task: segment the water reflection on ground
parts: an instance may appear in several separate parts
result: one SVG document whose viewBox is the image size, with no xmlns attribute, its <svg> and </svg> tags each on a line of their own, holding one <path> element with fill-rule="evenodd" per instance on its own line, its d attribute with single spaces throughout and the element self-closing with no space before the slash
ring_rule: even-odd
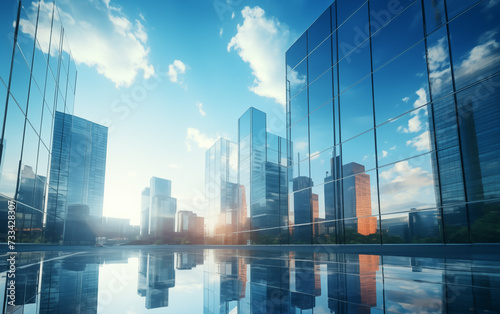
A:
<svg viewBox="0 0 500 314">
<path fill-rule="evenodd" d="M 133 249 L 95 249 L 88 251 L 30 252 L 17 253 L 16 260 L 15 307 L 7 306 L 7 255 L 3 255 L 0 264 L 0 289 L 4 313 L 210 313 L 440 313 L 492 313 L 500 310 L 500 287 L 499 262 L 494 260 L 453 259 L 318 252 L 305 250 L 193 249 L 167 248 Z"/>
</svg>

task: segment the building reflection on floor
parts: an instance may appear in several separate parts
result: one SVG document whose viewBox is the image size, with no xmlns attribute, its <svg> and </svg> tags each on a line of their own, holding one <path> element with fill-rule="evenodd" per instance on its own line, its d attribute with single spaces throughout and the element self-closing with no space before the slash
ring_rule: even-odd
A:
<svg viewBox="0 0 500 314">
<path fill-rule="evenodd" d="M 4 271 L 0 277 L 4 313 L 86 313 L 109 312 L 113 305 L 102 312 L 100 305 L 104 299 L 100 290 L 103 267 L 133 267 L 134 280 L 126 285 L 133 286 L 136 302 L 142 304 L 138 312 L 148 312 L 167 308 L 182 299 L 172 298 L 172 291 L 187 285 L 199 285 L 199 290 L 193 289 L 188 299 L 203 299 L 203 308 L 191 308 L 192 304 L 184 304 L 187 313 L 340 313 L 430 312 L 435 313 L 468 312 L 496 312 L 500 306 L 500 276 L 498 272 L 499 261 L 493 260 L 471 260 L 336 253 L 318 253 L 313 251 L 208 249 L 183 251 L 167 250 L 100 250 L 84 253 L 45 252 L 19 253 L 17 257 L 16 284 L 16 308 L 7 306 L 7 264 L 2 261 L 0 265 Z M 181 272 L 187 274 L 198 270 L 196 282 L 186 282 Z"/>
</svg>

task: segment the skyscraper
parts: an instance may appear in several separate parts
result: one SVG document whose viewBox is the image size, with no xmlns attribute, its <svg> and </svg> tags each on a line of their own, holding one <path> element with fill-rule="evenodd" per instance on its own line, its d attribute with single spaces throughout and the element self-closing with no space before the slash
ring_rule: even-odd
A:
<svg viewBox="0 0 500 314">
<path fill-rule="evenodd" d="M 7 242 L 7 201 L 12 200 L 17 201 L 16 225 L 16 242 L 33 242 L 37 241 L 58 242 L 60 238 L 53 238 L 56 220 L 61 227 L 63 217 L 57 217 L 46 208 L 48 195 L 59 188 L 50 183 L 49 167 L 57 167 L 53 162 L 52 149 L 54 117 L 56 111 L 72 114 L 73 110 L 76 84 L 76 66 L 69 48 L 69 42 L 56 5 L 52 2 L 23 2 L 15 0 L 3 1 L 0 18 L 0 107 L 0 241 Z M 43 217 L 54 223 L 44 226 Z"/>
<path fill-rule="evenodd" d="M 54 231 L 52 235 L 54 239 L 61 237 L 60 231 L 64 234 L 66 228 L 60 226 L 61 222 L 51 217 L 58 217 L 64 220 L 69 215 L 68 208 L 74 205 L 82 205 L 87 206 L 89 215 L 97 219 L 102 218 L 107 147 L 107 127 L 92 122 L 72 115 L 56 111 L 55 116 L 53 141 L 52 146 L 52 157 L 50 171 L 50 185 L 57 188 L 49 191 L 48 211 L 50 215 L 47 219 L 47 226 L 53 226 Z"/>
<path fill-rule="evenodd" d="M 498 105 L 500 72 L 499 35 L 494 17 L 500 13 L 500 4 L 483 1 L 456 2 L 432 0 L 401 2 L 339 0 L 332 3 L 286 52 L 287 92 L 287 138 L 291 144 L 288 150 L 290 182 L 310 182 L 312 186 L 289 190 L 289 198 L 312 210 L 305 200 L 315 194 L 319 195 L 319 217 L 324 228 L 308 228 L 315 222 L 294 221 L 290 227 L 296 233 L 297 229 L 307 230 L 305 236 L 292 238 L 290 243 L 403 243 L 424 242 L 443 243 L 498 242 L 500 226 L 500 165 L 496 160 L 500 150 L 500 128 L 498 121 L 500 110 Z M 297 212 L 295 204 L 289 203 L 290 212 Z M 312 230 L 322 230 L 322 234 L 312 236 Z M 489 46 L 478 59 L 476 53 Z"/>
<path fill-rule="evenodd" d="M 140 235 L 143 236 L 149 234 L 149 218 L 150 188 L 148 187 L 142 191 L 141 196 L 141 216 L 140 231 Z"/>
<path fill-rule="evenodd" d="M 238 163 L 238 157 L 237 144 L 222 138 L 214 143 L 206 152 L 205 157 L 205 194 L 206 200 L 205 221 L 205 240 L 207 244 L 233 244 L 237 243 L 236 234 L 233 234 L 237 231 L 238 205 L 239 191 L 237 171 Z"/>
<path fill-rule="evenodd" d="M 240 243 L 276 243 L 288 241 L 288 231 L 285 227 L 288 223 L 286 168 L 286 140 L 267 131 L 266 113 L 251 107 L 238 119 L 238 181 L 242 195 L 246 196 L 240 200 L 240 208 L 246 208 L 246 219 L 250 224 L 240 225 L 239 231 Z M 243 221 L 244 217 L 240 217 L 239 221 Z M 243 211 L 239 210 L 242 216 Z"/>
<path fill-rule="evenodd" d="M 156 237 L 161 237 L 175 232 L 175 217 L 177 209 L 177 200 L 171 196 L 171 186 L 172 182 L 170 180 L 153 177 L 150 179 L 149 196 L 149 202 L 148 209 L 145 209 L 148 202 L 147 197 L 148 191 L 146 188 L 142 193 L 142 212 L 141 229 L 144 233 L 147 230 L 149 236 Z M 148 218 L 146 221 L 146 215 Z"/>
</svg>

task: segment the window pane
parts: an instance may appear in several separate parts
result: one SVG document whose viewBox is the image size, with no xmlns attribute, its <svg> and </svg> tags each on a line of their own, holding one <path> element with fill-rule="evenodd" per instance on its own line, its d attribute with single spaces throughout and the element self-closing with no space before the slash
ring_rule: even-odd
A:
<svg viewBox="0 0 500 314">
<path fill-rule="evenodd" d="M 30 90 L 30 94 L 28 108 L 28 118 L 30 122 L 33 126 L 37 133 L 40 134 L 40 129 L 42 116 L 43 102 L 43 97 L 36 84 L 32 79 L 32 84 Z"/>
<path fill-rule="evenodd" d="M 446 15 L 444 5 L 444 0 L 424 0 L 425 19 L 426 23 L 426 30 L 427 34 L 432 32 L 446 22 Z"/>
<path fill-rule="evenodd" d="M 360 48 L 369 50 L 369 41 L 366 40 L 369 38 L 368 17 L 368 6 L 366 3 L 343 24 L 338 28 L 338 36 L 339 58 L 343 58 L 351 51 L 357 47 L 361 45 Z M 340 6 L 339 2 L 339 10 L 341 10 Z"/>
<path fill-rule="evenodd" d="M 469 204 L 469 208 L 471 229 L 471 239 L 473 243 L 498 243 L 500 240 L 500 202 L 496 201 L 492 202 L 482 202 Z"/>
<path fill-rule="evenodd" d="M 500 125 L 498 122 L 500 118 L 500 107 L 498 104 L 500 93 L 499 89 L 491 89 L 491 85 L 486 84 L 494 84 L 494 81 L 486 81 L 479 85 L 473 86 L 457 94 L 458 111 L 465 177 L 468 199 L 470 201 L 489 199 L 500 197 L 500 164 L 499 160 L 500 152 Z M 484 92 L 485 90 L 489 90 L 491 92 Z M 484 91 L 479 93 L 480 90 Z"/>
<path fill-rule="evenodd" d="M 379 169 L 379 185 L 381 213 L 386 213 L 406 211 L 414 209 L 436 208 L 437 203 L 436 199 L 435 186 L 437 182 L 435 176 L 435 169 L 433 169 L 433 159 L 435 158 L 433 154 L 427 154 L 425 155 L 402 161 Z"/>
<path fill-rule="evenodd" d="M 308 60 L 309 81 L 311 82 L 313 81 L 322 74 L 328 69 L 332 66 L 332 50 L 331 37 L 326 40 L 309 55 Z"/>
<path fill-rule="evenodd" d="M 333 102 L 329 102 L 327 103 L 310 114 L 309 121 L 310 119 L 310 145 L 311 155 L 316 152 L 320 152 L 334 145 L 333 134 Z"/>
<path fill-rule="evenodd" d="M 373 68 L 376 69 L 388 61 L 404 51 L 416 43 L 423 38 L 423 32 L 421 4 L 420 1 L 416 1 L 402 13 L 396 17 L 382 29 L 376 33 L 372 35 L 372 46 Z"/>
<path fill-rule="evenodd" d="M 446 243 L 466 243 L 470 241 L 469 238 L 468 222 L 466 208 L 465 206 L 454 206 L 450 207 L 443 207 L 443 220 L 444 228 L 443 232 Z"/>
<path fill-rule="evenodd" d="M 331 34 L 330 8 L 328 8 L 311 26 L 308 30 L 308 51 L 310 52 L 320 44 L 327 37 Z"/>
<path fill-rule="evenodd" d="M 332 89 L 332 72 L 333 71 L 329 70 L 316 80 L 309 85 L 308 93 L 309 95 L 309 112 L 313 111 L 317 108 L 323 105 L 327 102 L 331 100 L 333 96 Z"/>
<path fill-rule="evenodd" d="M 9 197 L 14 197 L 18 175 L 19 162 L 21 158 L 21 149 L 24 130 L 25 117 L 12 97 L 10 97 L 9 102 L 5 128 L 5 135 L 3 143 L 3 151 L 0 179 L 0 193 L 1 193 Z"/>
<path fill-rule="evenodd" d="M 454 70 L 455 82 L 457 90 L 467 86 L 482 78 L 497 72 L 500 70 L 500 33 L 497 31 L 498 25 L 497 17 L 500 16 L 500 2 L 495 2 L 485 1 L 449 23 L 449 27 L 453 66 Z"/>
<path fill-rule="evenodd" d="M 341 93 L 348 88 L 357 82 L 366 77 L 370 74 L 371 70 L 370 63 L 370 53 L 369 49 L 358 48 L 351 53 L 339 62 L 339 77 L 340 91 Z"/>
<path fill-rule="evenodd" d="M 332 157 L 333 153 L 333 149 L 329 149 L 320 153 L 318 152 L 313 153 L 310 160 L 311 173 L 311 177 L 313 181 L 313 183 L 317 186 L 325 182 L 326 178 L 330 177 Z M 331 179 L 328 180 L 331 181 Z"/>
<path fill-rule="evenodd" d="M 424 44 L 421 43 L 378 70 L 373 74 L 376 121 L 377 125 L 394 118 L 408 111 L 426 104 L 429 100 L 428 91 L 427 68 L 426 66 Z"/>
<path fill-rule="evenodd" d="M 295 69 L 287 71 L 288 72 L 287 77 L 287 82 L 289 90 L 289 94 L 288 96 L 291 100 L 296 94 L 300 92 L 306 87 L 307 83 L 307 59 L 305 61 L 299 64 Z"/>
<path fill-rule="evenodd" d="M 16 46 L 15 58 L 12 72 L 12 76 L 11 87 L 10 91 L 16 100 L 18 104 L 24 113 L 26 113 L 28 90 L 30 79 L 30 73 L 29 68 L 24 59 L 20 51 L 18 46 Z"/>
<path fill-rule="evenodd" d="M 442 243 L 441 229 L 440 224 L 441 224 L 440 217 L 437 210 L 420 211 L 416 210 L 409 211 L 411 212 L 392 215 L 382 215 L 382 219 L 381 223 L 382 229 L 382 241 L 384 244 L 391 243 Z"/>
<path fill-rule="evenodd" d="M 294 155 L 292 158 L 295 163 L 308 157 L 309 155 L 309 136 L 308 129 L 309 131 L 308 117 L 300 121 L 296 124 L 291 127 L 291 139 L 293 147 L 292 151 Z"/>
<path fill-rule="evenodd" d="M 447 4 L 448 16 L 449 20 L 453 18 L 464 11 L 470 7 L 474 4 L 480 1 L 481 0 L 446 0 Z"/>
<path fill-rule="evenodd" d="M 427 59 L 429 71 L 430 87 L 433 101 L 453 92 L 451 69 L 449 58 L 449 53 L 446 28 L 443 28 L 427 37 Z"/>
<path fill-rule="evenodd" d="M 363 171 L 373 169 L 376 167 L 375 158 L 375 142 L 374 131 L 369 131 L 342 144 L 342 158 L 344 167 L 349 164 L 354 164 L 358 167 L 352 167 L 353 172 L 352 174 Z M 350 175 L 348 174 L 344 173 L 344 177 Z"/>
<path fill-rule="evenodd" d="M 297 95 L 289 102 L 291 125 L 295 125 L 294 124 L 308 115 L 308 99 L 307 88 Z"/>
<path fill-rule="evenodd" d="M 345 20 L 359 8 L 365 1 L 366 0 L 338 0 L 337 2 L 336 0 L 337 6 L 337 15 L 338 25 L 342 24 Z"/>
<path fill-rule="evenodd" d="M 387 123 L 377 128 L 377 149 L 379 166 L 384 165 L 405 159 L 431 151 L 431 134 L 428 126 L 433 124 L 429 113 L 428 106 L 424 106 Z"/>
<path fill-rule="evenodd" d="M 340 95 L 340 111 L 341 133 L 341 138 L 343 142 L 373 127 L 373 110 L 372 99 L 371 80 L 368 78 L 359 83 Z"/>
<path fill-rule="evenodd" d="M 291 70 L 301 61 L 306 57 L 307 53 L 307 44 L 306 40 L 307 36 L 307 33 L 304 33 L 288 50 L 286 53 L 287 71 L 287 75 L 290 70 Z"/>
</svg>

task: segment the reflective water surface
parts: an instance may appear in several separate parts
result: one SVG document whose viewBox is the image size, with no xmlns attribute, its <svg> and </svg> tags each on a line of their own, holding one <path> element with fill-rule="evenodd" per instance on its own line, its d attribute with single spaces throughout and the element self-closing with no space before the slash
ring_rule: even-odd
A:
<svg viewBox="0 0 500 314">
<path fill-rule="evenodd" d="M 26 252 L 16 254 L 15 291 L 15 307 L 7 305 L 8 273 L 7 254 L 1 258 L 0 288 L 4 313 L 217 313 L 439 313 L 494 313 L 500 310 L 500 262 L 493 260 L 452 259 L 318 252 L 305 249 L 294 251 L 279 249 L 252 250 L 155 248 L 151 249 L 117 249 L 113 248 L 84 251 Z"/>
</svg>

